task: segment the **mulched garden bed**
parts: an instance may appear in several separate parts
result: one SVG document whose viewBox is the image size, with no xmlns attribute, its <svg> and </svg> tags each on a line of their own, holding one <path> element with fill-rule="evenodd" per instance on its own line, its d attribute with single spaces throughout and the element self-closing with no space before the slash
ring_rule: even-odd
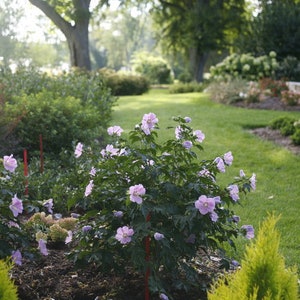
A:
<svg viewBox="0 0 300 300">
<path fill-rule="evenodd" d="M 125 276 L 120 274 L 101 274 L 93 265 L 86 268 L 77 269 L 75 265 L 65 256 L 65 252 L 69 249 L 50 249 L 48 257 L 43 257 L 39 260 L 34 260 L 24 259 L 22 266 L 15 266 L 12 271 L 12 277 L 18 287 L 19 297 L 20 300 L 104 300 L 112 299 L 117 300 L 140 300 L 144 299 L 144 277 L 133 272 L 127 271 Z M 198 260 L 196 267 L 200 274 L 199 288 L 188 293 L 176 291 L 173 293 L 174 300 L 181 300 L 185 299 L 194 300 L 202 300 L 207 299 L 205 289 L 220 272 L 218 258 L 213 256 L 202 255 Z M 291 140 L 287 137 L 283 137 L 277 130 L 273 130 L 269 128 L 258 128 L 251 131 L 257 135 L 264 139 L 272 141 L 285 147 L 294 153 L 299 155 L 300 151 L 300 147 L 292 145 Z M 266 109 L 292 111 L 300 111 L 300 106 L 287 106 L 283 104 L 276 98 L 271 98 L 262 102 L 249 104 L 240 102 L 233 104 L 237 106 L 252 109 Z M 158 297 L 150 299 L 158 299 Z"/>
<path fill-rule="evenodd" d="M 112 273 L 108 274 L 102 274 L 93 266 L 78 269 L 65 255 L 68 249 L 53 249 L 49 251 L 49 255 L 38 260 L 23 259 L 22 266 L 15 266 L 12 271 L 12 277 L 15 283 L 18 287 L 19 299 L 24 300 L 105 300 L 111 299 L 116 300 L 140 300 L 144 299 L 145 278 L 142 275 L 126 270 L 125 275 Z M 219 267 L 219 258 L 215 256 L 209 256 L 202 253 L 194 264 L 200 275 L 200 280 L 197 288 L 188 292 L 180 291 L 174 291 L 172 297 L 176 300 L 188 299 L 191 300 L 202 300 L 207 299 L 206 294 L 206 289 L 215 277 L 223 272 Z M 150 299 L 159 299 L 157 294 L 157 296 Z"/>
</svg>

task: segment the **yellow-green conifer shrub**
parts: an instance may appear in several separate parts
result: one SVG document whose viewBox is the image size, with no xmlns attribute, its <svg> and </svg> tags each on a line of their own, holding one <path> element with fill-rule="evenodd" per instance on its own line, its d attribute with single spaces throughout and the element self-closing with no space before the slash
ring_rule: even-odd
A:
<svg viewBox="0 0 300 300">
<path fill-rule="evenodd" d="M 4 260 L 0 260 L 0 300 L 17 300 L 18 298 L 17 293 L 17 289 L 13 282 L 9 277 L 9 272 L 11 268 L 11 265 L 7 264 Z"/>
<path fill-rule="evenodd" d="M 262 223 L 256 240 L 247 247 L 245 253 L 245 257 L 241 264 L 241 269 L 232 274 L 228 274 L 216 281 L 208 295 L 208 300 L 295 300 L 299 299 L 297 281 L 297 273 L 295 268 L 286 268 L 284 258 L 278 253 L 280 238 L 279 232 L 275 228 L 278 218 L 271 215 Z"/>
</svg>

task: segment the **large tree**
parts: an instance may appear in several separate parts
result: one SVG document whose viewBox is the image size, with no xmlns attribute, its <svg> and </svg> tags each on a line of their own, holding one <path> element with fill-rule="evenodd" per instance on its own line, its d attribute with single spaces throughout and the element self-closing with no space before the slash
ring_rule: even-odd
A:
<svg viewBox="0 0 300 300">
<path fill-rule="evenodd" d="M 257 15 L 253 16 L 252 21 L 248 24 L 245 36 L 241 36 L 238 46 L 241 52 L 250 52 L 256 55 L 262 55 L 267 54 L 271 51 L 276 51 L 277 55 L 277 58 L 281 60 L 288 56 L 293 56 L 300 59 L 300 0 L 274 0 L 270 1 L 266 0 L 259 0 L 259 9 Z"/>
<path fill-rule="evenodd" d="M 91 16 L 90 7 L 91 0 L 29 0 L 32 4 L 41 10 L 62 32 L 66 38 L 70 53 L 70 58 L 71 66 L 83 68 L 90 70 L 91 66 L 89 50 L 89 24 Z"/>
<path fill-rule="evenodd" d="M 160 26 L 158 32 L 162 41 L 164 48 L 167 52 L 182 53 L 188 59 L 194 80 L 202 82 L 205 64 L 211 52 L 221 50 L 229 47 L 234 37 L 238 35 L 241 25 L 244 20 L 245 8 L 245 0 L 159 0 L 157 5 L 153 8 L 155 22 Z"/>
</svg>

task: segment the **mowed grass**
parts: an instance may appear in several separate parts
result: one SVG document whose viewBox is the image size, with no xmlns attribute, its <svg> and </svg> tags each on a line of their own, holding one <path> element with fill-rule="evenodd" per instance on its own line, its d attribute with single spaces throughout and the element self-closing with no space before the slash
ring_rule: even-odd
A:
<svg viewBox="0 0 300 300">
<path fill-rule="evenodd" d="M 247 109 L 224 105 L 212 102 L 207 94 L 203 93 L 177 94 L 170 94 L 165 90 L 152 90 L 147 94 L 140 96 L 132 96 L 120 97 L 113 113 L 113 124 L 121 126 L 127 132 L 140 122 L 144 113 L 154 112 L 159 120 L 159 136 L 162 141 L 174 137 L 174 130 L 166 128 L 173 125 L 172 116 L 188 116 L 192 118 L 191 126 L 195 129 L 200 129 L 205 133 L 206 137 L 203 143 L 204 150 L 199 155 L 199 159 L 209 159 L 222 155 L 228 151 L 232 151 L 234 158 L 233 165 L 227 168 L 226 173 L 219 176 L 218 180 L 221 185 L 228 184 L 233 177 L 238 175 L 241 168 L 248 175 L 255 173 L 257 177 L 257 190 L 242 197 L 241 206 L 237 205 L 235 211 L 241 218 L 241 224 L 253 224 L 257 231 L 263 219 L 271 212 L 281 216 L 278 226 L 281 236 L 281 252 L 284 256 L 288 266 L 296 265 L 300 271 L 300 157 L 273 143 L 262 139 L 250 133 L 248 129 L 267 125 L 275 118 L 288 115 L 300 118 L 300 113 L 292 112 Z M 238 239 L 237 244 L 239 250 L 236 256 L 241 257 L 244 242 Z"/>
</svg>

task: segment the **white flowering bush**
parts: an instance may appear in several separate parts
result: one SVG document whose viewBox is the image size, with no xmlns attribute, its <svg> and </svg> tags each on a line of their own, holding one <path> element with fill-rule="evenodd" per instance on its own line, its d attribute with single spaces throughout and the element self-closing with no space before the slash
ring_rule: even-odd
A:
<svg viewBox="0 0 300 300">
<path fill-rule="evenodd" d="M 104 148 L 96 150 L 79 143 L 75 150 L 78 181 L 86 182 L 79 198 L 78 192 L 69 202 L 75 208 L 82 213 L 78 230 L 73 233 L 73 241 L 76 247 L 72 254 L 74 260 L 85 264 L 96 263 L 104 271 L 108 272 L 132 268 L 144 273 L 152 293 L 160 293 L 163 299 L 168 299 L 174 286 L 178 288 L 189 287 L 197 282 L 198 273 L 190 263 L 197 255 L 199 249 L 212 250 L 219 250 L 227 243 L 234 247 L 233 239 L 241 234 L 247 238 L 253 238 L 255 229 L 250 225 L 238 226 L 239 218 L 233 211 L 233 207 L 240 202 L 243 194 L 255 188 L 256 181 L 255 174 L 248 178 L 242 169 L 237 177 L 222 187 L 218 184 L 217 176 L 224 174 L 233 161 L 233 156 L 230 151 L 215 158 L 205 159 L 201 151 L 205 135 L 201 130 L 190 127 L 191 118 L 176 117 L 174 127 L 167 129 L 174 131 L 174 138 L 161 143 L 158 142 L 158 117 L 153 113 L 145 114 L 140 124 L 128 134 L 128 139 L 124 139 L 121 126 L 113 126 L 107 129 L 113 141 Z"/>
<path fill-rule="evenodd" d="M 210 70 L 211 79 L 213 80 L 224 81 L 231 80 L 235 78 L 239 78 L 244 79 L 250 81 L 257 81 L 262 78 L 269 77 L 274 77 L 275 73 L 279 66 L 279 64 L 276 59 L 276 53 L 272 50 L 269 55 L 265 55 L 256 57 L 250 54 L 239 54 L 235 53 L 227 57 L 221 62 L 216 65 L 211 67 Z"/>
</svg>

